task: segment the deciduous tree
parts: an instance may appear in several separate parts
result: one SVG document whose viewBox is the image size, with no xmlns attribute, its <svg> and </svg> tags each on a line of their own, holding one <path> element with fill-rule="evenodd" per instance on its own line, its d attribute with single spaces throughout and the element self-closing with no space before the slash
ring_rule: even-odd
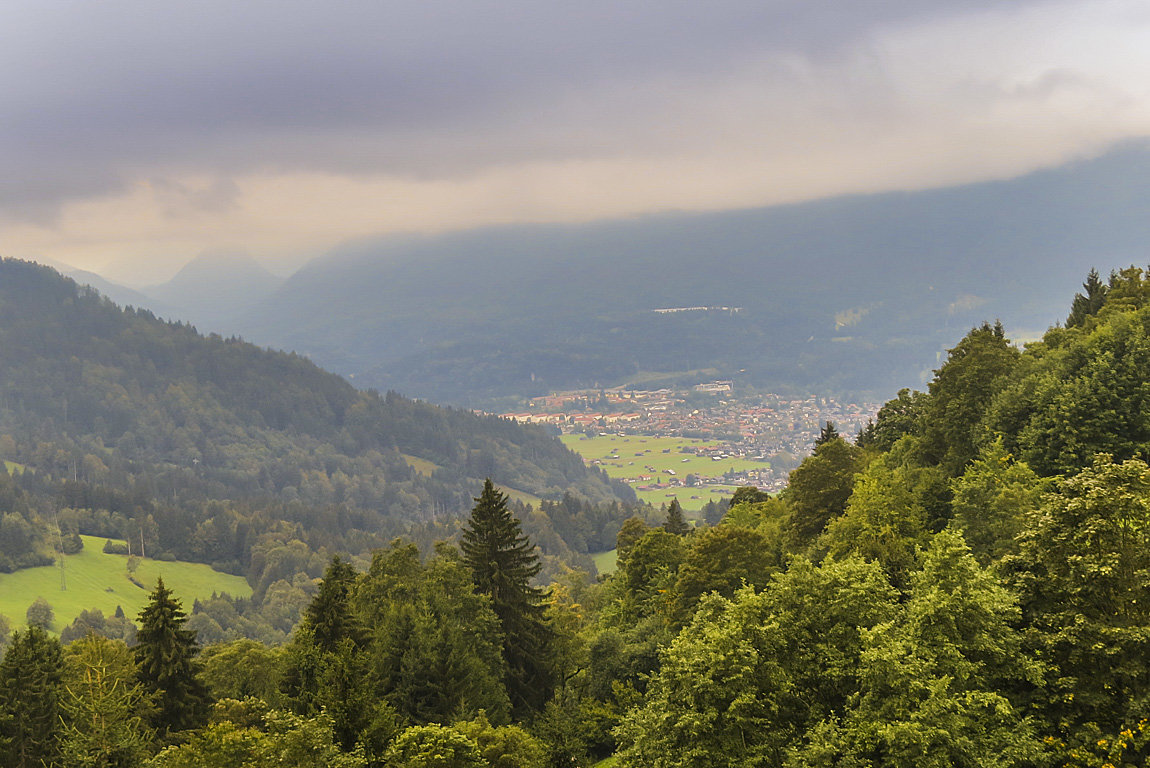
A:
<svg viewBox="0 0 1150 768">
<path fill-rule="evenodd" d="M 409 728 L 398 737 L 388 753 L 387 765 L 397 768 L 484 768 L 488 765 L 481 757 L 477 743 L 456 728 L 439 725 L 428 725 Z"/>
<path fill-rule="evenodd" d="M 26 621 L 29 626 L 38 627 L 45 630 L 50 630 L 54 621 L 54 612 L 47 600 L 42 597 L 37 597 L 29 607 L 26 612 Z"/>
<path fill-rule="evenodd" d="M 619 763 L 627 768 L 736 768 L 782 765 L 788 749 L 803 737 L 808 727 L 822 719 L 840 714 L 858 687 L 859 660 L 867 630 L 894 617 L 896 595 L 878 566 L 855 559 L 816 566 L 801 558 L 759 594 L 743 589 L 731 601 L 715 596 L 704 598 L 690 627 L 679 634 L 666 651 L 662 668 L 655 674 L 644 703 L 630 712 L 616 732 L 623 746 Z"/>
<path fill-rule="evenodd" d="M 1002 325 L 984 323 L 969 332 L 948 354 L 948 358 L 929 385 L 930 396 L 924 408 L 922 448 L 924 458 L 930 463 L 940 465 L 949 476 L 957 476 L 977 454 L 976 438 L 981 420 L 996 393 L 1004 387 L 1019 361 L 1021 353 L 1007 339 Z"/>
<path fill-rule="evenodd" d="M 923 427 L 923 417 L 929 397 L 926 393 L 903 388 L 898 392 L 896 397 L 883 405 L 874 418 L 859 434 L 856 443 L 859 447 L 881 451 L 889 451 L 903 436 L 919 434 Z"/>
<path fill-rule="evenodd" d="M 1021 595 L 1029 647 L 1051 666 L 1046 685 L 1035 694 L 1038 704 L 1066 742 L 1095 733 L 1115 735 L 1124 728 L 1134 728 L 1142 718 L 1150 717 L 1150 608 L 1150 466 L 1137 459 L 1116 463 L 1107 455 L 1098 456 L 1093 466 L 1065 481 L 1043 507 L 1029 517 L 1018 555 L 1005 560 L 1012 582 Z"/>
<path fill-rule="evenodd" d="M 962 475 L 952 481 L 953 496 L 952 505 L 954 513 L 953 526 L 961 531 L 974 555 L 985 565 L 1017 550 L 1016 540 L 1039 505 L 1049 483 L 1038 477 L 1025 462 L 1016 461 L 999 439 L 984 448 Z"/>
<path fill-rule="evenodd" d="M 892 768 L 937 768 L 995 766 L 1031 766 L 1042 763 L 1043 747 L 1032 722 L 1007 694 L 1039 681 L 1040 666 L 1022 651 L 1020 634 L 1014 627 L 1019 613 L 1014 596 L 975 561 L 959 534 L 948 531 L 935 535 L 921 570 L 911 576 L 910 599 L 896 617 L 864 633 L 859 692 L 845 715 L 825 719 L 810 731 L 809 740 L 792 754 L 791 766 L 807 768 L 852 765 L 880 765 Z"/>
<path fill-rule="evenodd" d="M 633 516 L 623 522 L 616 537 L 616 551 L 619 565 L 621 568 L 635 544 L 651 529 L 641 517 Z"/>
<path fill-rule="evenodd" d="M 146 723 L 152 702 L 137 679 L 137 669 L 130 650 L 122 641 L 108 639 L 97 634 L 90 634 L 68 646 L 65 661 L 64 692 L 62 703 L 64 730 L 62 752 L 66 765 L 81 768 L 132 768 L 141 764 L 151 746 L 153 733 Z"/>
<path fill-rule="evenodd" d="M 908 469 L 901 466 L 890 466 L 889 456 L 871 463 L 859 476 L 845 514 L 832 521 L 817 545 L 837 557 L 855 554 L 880 563 L 895 583 L 904 587 L 908 575 L 917 565 L 916 550 L 927 541 L 926 514 Z"/>
<path fill-rule="evenodd" d="M 781 564 L 775 559 L 773 549 L 769 541 L 756 531 L 729 524 L 702 530 L 691 539 L 679 571 L 675 589 L 677 619 L 681 622 L 688 620 L 701 596 L 708 592 L 716 592 L 729 599 L 741 586 L 748 585 L 760 590 L 767 584 L 772 573 L 776 572 Z"/>
<path fill-rule="evenodd" d="M 835 438 L 821 445 L 790 474 L 788 487 L 785 494 L 792 510 L 790 526 L 796 540 L 801 546 L 810 543 L 825 529 L 828 523 L 843 514 L 861 464 L 861 451 L 840 438 Z"/>
</svg>

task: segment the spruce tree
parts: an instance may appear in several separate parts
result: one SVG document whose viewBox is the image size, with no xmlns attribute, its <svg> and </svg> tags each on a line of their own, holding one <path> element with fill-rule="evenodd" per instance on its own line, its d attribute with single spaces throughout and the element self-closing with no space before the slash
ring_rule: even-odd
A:
<svg viewBox="0 0 1150 768">
<path fill-rule="evenodd" d="M 13 634 L 11 644 L 0 663 L 0 764 L 12 768 L 27 768 L 58 764 L 62 731 L 60 719 L 60 697 L 62 692 L 63 658 L 60 643 L 39 627 L 32 626 L 23 632 L 18 631 Z"/>
<path fill-rule="evenodd" d="M 134 652 L 139 671 L 139 679 L 146 692 L 156 695 L 156 706 L 152 724 L 161 735 L 196 728 L 205 721 L 211 698 L 199 677 L 196 656 L 199 651 L 195 632 L 183 628 L 187 618 L 180 603 L 166 587 L 160 577 L 148 603 L 138 617 L 140 627 Z"/>
<path fill-rule="evenodd" d="M 304 617 L 307 625 L 311 629 L 315 644 L 323 651 L 333 651 L 344 638 L 351 639 L 358 647 L 364 643 L 364 634 L 350 608 L 350 600 L 358 575 L 352 564 L 335 555 L 328 566 L 316 595 L 306 610 Z"/>
<path fill-rule="evenodd" d="M 336 742 L 350 751 L 368 726 L 373 715 L 373 692 L 368 682 L 367 656 L 362 651 L 367 642 L 367 633 L 350 605 L 359 576 L 352 564 L 336 556 L 329 563 L 316 595 L 305 611 L 302 621 L 287 649 L 280 686 L 298 714 L 312 716 L 322 711 L 331 717 Z"/>
<path fill-rule="evenodd" d="M 521 715 L 541 709 L 549 696 L 551 685 L 547 656 L 551 633 L 543 618 L 542 592 L 530 583 L 542 568 L 534 544 L 522 533 L 520 521 L 512 515 L 507 505 L 508 497 L 496 489 L 488 478 L 462 532 L 461 549 L 478 591 L 489 596 L 504 635 L 503 642 L 504 659 L 507 665 L 507 689 L 515 715 Z"/>
<path fill-rule="evenodd" d="M 1077 293 L 1074 297 L 1071 311 L 1066 322 L 1066 327 L 1074 327 L 1083 325 L 1087 317 L 1098 314 L 1105 302 L 1109 289 L 1101 280 L 1098 273 L 1095 269 L 1091 269 L 1083 286 L 1085 293 Z"/>
<path fill-rule="evenodd" d="M 663 527 L 667 532 L 679 535 L 685 535 L 691 531 L 691 526 L 685 521 L 680 503 L 677 498 L 672 500 L 667 509 L 667 515 Z"/>
<path fill-rule="evenodd" d="M 822 428 L 819 435 L 816 439 L 815 444 L 816 449 L 822 445 L 832 440 L 840 438 L 840 434 L 832 422 L 827 420 Z"/>
</svg>

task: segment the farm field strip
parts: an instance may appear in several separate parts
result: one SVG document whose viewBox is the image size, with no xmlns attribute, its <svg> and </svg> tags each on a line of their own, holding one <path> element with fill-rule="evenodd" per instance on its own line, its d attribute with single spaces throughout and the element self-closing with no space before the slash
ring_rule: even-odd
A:
<svg viewBox="0 0 1150 768">
<path fill-rule="evenodd" d="M 730 498 L 737 486 L 729 485 L 713 485 L 709 484 L 695 487 L 681 487 L 675 486 L 644 490 L 636 489 L 636 494 L 640 500 L 651 504 L 656 507 L 669 502 L 674 498 L 678 499 L 682 508 L 687 512 L 698 512 L 710 500 L 718 501 L 724 498 Z"/>
<path fill-rule="evenodd" d="M 698 510 L 711 498 L 718 499 L 733 492 L 735 486 L 720 481 L 724 474 L 730 471 L 738 472 L 764 467 L 763 463 L 737 457 L 719 458 L 695 455 L 693 451 L 702 448 L 717 448 L 721 443 L 698 439 L 633 435 L 601 435 L 593 437 L 572 434 L 561 436 L 564 444 L 581 455 L 588 464 L 602 467 L 610 477 L 629 481 L 640 499 L 658 505 L 677 498 L 685 510 Z M 684 482 L 687 475 L 695 475 L 700 484 L 691 487 L 675 484 L 675 480 Z M 640 486 L 656 486 L 644 490 Z"/>
</svg>

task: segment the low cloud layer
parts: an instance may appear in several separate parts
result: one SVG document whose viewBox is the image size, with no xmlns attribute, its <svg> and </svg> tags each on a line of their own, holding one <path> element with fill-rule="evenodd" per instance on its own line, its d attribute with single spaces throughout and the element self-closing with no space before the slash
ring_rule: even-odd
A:
<svg viewBox="0 0 1150 768">
<path fill-rule="evenodd" d="M 1102 151 L 1116 140 L 1150 134 L 1150 12 L 1139 2 L 930 2 L 829 3 L 789 0 L 734 2 L 402 2 L 279 3 L 55 2 L 11 4 L 0 10 L 0 68 L 0 238 L 4 255 L 50 258 L 139 283 L 162 279 L 201 250 L 241 247 L 284 270 L 351 237 L 394 231 L 446 229 L 510 221 L 585 220 L 674 209 L 701 210 L 771 204 L 852 192 L 919 188 L 1008 176 Z"/>
</svg>

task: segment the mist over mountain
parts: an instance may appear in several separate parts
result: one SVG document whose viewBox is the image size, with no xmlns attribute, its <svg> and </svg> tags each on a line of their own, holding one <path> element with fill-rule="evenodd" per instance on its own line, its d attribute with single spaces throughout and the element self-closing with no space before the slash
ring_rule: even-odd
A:
<svg viewBox="0 0 1150 768">
<path fill-rule="evenodd" d="M 880 392 L 921 384 L 944 350 L 982 319 L 1001 319 L 1013 337 L 1033 337 L 1066 311 L 1065 301 L 1092 266 L 1105 271 L 1143 260 L 1150 229 L 1150 147 L 1140 142 L 1092 159 L 1010 180 L 929 191 L 857 196 L 772 208 L 705 214 L 671 214 L 608 223 L 520 226 L 354 243 L 307 265 L 236 324 L 249 339 L 300 352 L 364 385 L 444 402 L 473 403 L 492 397 L 576 386 L 613 385 L 637 379 L 732 377 L 763 387 Z"/>
<path fill-rule="evenodd" d="M 72 279 L 79 285 L 93 288 L 119 305 L 146 308 L 163 315 L 175 314 L 171 308 L 166 308 L 163 303 L 150 297 L 139 291 L 109 280 L 98 274 L 90 271 L 68 267 L 69 266 L 54 263 L 48 260 L 44 260 L 40 262 L 51 267 L 63 275 Z"/>
<path fill-rule="evenodd" d="M 237 313 L 266 299 L 280 286 L 283 280 L 246 253 L 231 251 L 210 251 L 199 256 L 187 264 L 170 280 L 165 283 L 141 289 L 146 298 L 142 305 L 171 318 L 189 321 L 205 332 L 226 332 L 232 325 Z"/>
</svg>

